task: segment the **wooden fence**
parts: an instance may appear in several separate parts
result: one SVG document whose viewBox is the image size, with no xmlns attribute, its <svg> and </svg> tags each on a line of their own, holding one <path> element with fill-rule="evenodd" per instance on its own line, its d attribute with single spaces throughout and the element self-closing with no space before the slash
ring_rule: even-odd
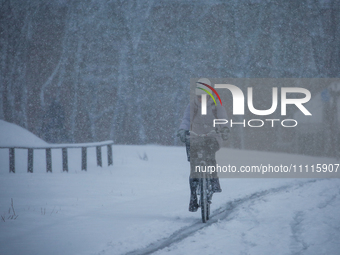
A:
<svg viewBox="0 0 340 255">
<path fill-rule="evenodd" d="M 27 172 L 33 173 L 33 160 L 34 150 L 42 150 L 42 149 L 46 151 L 46 172 L 52 172 L 52 149 L 62 149 L 62 161 L 63 171 L 68 172 L 68 149 L 77 148 L 81 149 L 81 169 L 85 171 L 87 170 L 87 149 L 92 147 L 96 147 L 97 166 L 102 167 L 102 154 L 101 149 L 103 146 L 107 146 L 107 158 L 108 166 L 113 165 L 113 161 L 112 150 L 113 141 L 105 141 L 103 142 L 94 143 L 74 144 L 50 144 L 44 147 L 27 147 L 23 146 L 3 147 L 0 146 L 0 149 L 9 149 L 9 172 L 15 173 L 15 149 L 27 149 Z"/>
</svg>

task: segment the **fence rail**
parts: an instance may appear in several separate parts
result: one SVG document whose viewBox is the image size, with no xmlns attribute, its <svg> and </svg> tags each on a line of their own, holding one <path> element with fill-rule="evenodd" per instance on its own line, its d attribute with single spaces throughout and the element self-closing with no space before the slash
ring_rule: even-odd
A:
<svg viewBox="0 0 340 255">
<path fill-rule="evenodd" d="M 10 146 L 6 147 L 4 146 L 0 146 L 0 149 L 9 149 L 9 172 L 15 173 L 15 149 L 27 149 L 27 173 L 33 173 L 33 162 L 34 150 L 45 150 L 46 154 L 46 172 L 52 172 L 52 149 L 62 149 L 62 163 L 63 171 L 68 173 L 68 149 L 78 148 L 81 149 L 81 169 L 87 172 L 87 149 L 92 147 L 96 147 L 97 166 L 102 167 L 102 154 L 101 149 L 103 146 L 107 146 L 107 158 L 108 166 L 113 165 L 113 160 L 112 149 L 113 141 L 103 141 L 105 142 L 91 143 L 67 144 L 49 144 L 45 146 L 34 146 L 30 147 L 22 146 Z"/>
</svg>

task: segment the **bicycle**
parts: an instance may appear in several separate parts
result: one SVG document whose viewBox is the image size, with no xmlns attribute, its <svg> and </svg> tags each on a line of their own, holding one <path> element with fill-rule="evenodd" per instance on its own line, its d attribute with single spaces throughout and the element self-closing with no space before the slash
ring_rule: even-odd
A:
<svg viewBox="0 0 340 255">
<path fill-rule="evenodd" d="M 189 136 L 187 136 L 186 146 L 187 148 L 188 158 L 190 155 L 190 136 L 192 135 L 198 138 L 199 142 L 195 142 L 198 149 L 195 150 L 195 155 L 191 159 L 195 162 L 191 162 L 193 165 L 201 167 L 199 168 L 206 171 L 201 171 L 200 173 L 199 184 L 198 182 L 196 193 L 199 197 L 199 204 L 198 204 L 201 209 L 202 223 L 206 223 L 210 216 L 210 205 L 212 200 L 213 190 L 211 181 L 212 177 L 206 170 L 208 166 L 207 160 L 208 162 L 207 151 L 206 146 L 204 146 L 206 141 L 205 138 L 217 135 L 217 131 L 213 130 L 206 134 L 197 134 L 192 131 L 189 132 Z"/>
</svg>

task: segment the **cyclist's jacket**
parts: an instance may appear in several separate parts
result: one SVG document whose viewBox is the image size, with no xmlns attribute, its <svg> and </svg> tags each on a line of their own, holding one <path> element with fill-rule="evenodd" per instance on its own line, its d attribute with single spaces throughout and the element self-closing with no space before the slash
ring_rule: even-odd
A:
<svg viewBox="0 0 340 255">
<path fill-rule="evenodd" d="M 209 98 L 207 102 L 207 114 L 202 116 L 201 111 L 201 103 L 196 96 L 191 104 L 189 103 L 184 113 L 180 127 L 180 129 L 190 130 L 198 134 L 206 134 L 215 129 L 213 126 L 214 119 L 228 119 L 226 111 L 224 107 L 219 104 L 215 105 L 214 101 Z M 220 129 L 225 126 L 229 127 L 229 123 L 225 124 L 216 125 L 217 128 Z M 220 148 L 222 144 L 222 140 L 220 136 L 215 137 L 217 138 Z"/>
</svg>

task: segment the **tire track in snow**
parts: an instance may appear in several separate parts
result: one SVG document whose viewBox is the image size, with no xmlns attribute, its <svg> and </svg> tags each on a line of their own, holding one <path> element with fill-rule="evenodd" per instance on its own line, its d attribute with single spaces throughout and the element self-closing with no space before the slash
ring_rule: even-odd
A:
<svg viewBox="0 0 340 255">
<path fill-rule="evenodd" d="M 310 180 L 305 182 L 301 182 L 297 184 L 289 184 L 274 188 L 262 191 L 255 192 L 247 196 L 229 202 L 225 205 L 216 210 L 211 214 L 210 219 L 207 223 L 202 223 L 201 219 L 197 220 L 194 224 L 182 228 L 176 231 L 168 237 L 158 240 L 153 243 L 149 244 L 146 248 L 138 249 L 127 253 L 124 255 L 147 255 L 163 249 L 173 244 L 180 242 L 190 236 L 194 234 L 202 229 L 206 228 L 218 222 L 218 221 L 225 220 L 229 221 L 235 218 L 230 215 L 235 211 L 242 205 L 245 203 L 259 199 L 271 194 L 273 194 L 285 191 L 289 189 L 302 187 L 307 184 L 316 182 L 321 180 L 319 179 L 317 180 Z"/>
<path fill-rule="evenodd" d="M 299 255 L 301 254 L 308 249 L 309 245 L 305 242 L 304 241 L 301 235 L 302 232 L 303 234 L 303 223 L 305 216 L 304 212 L 302 211 L 298 211 L 297 213 L 296 211 L 290 226 L 291 224 L 291 234 L 292 232 L 291 239 L 291 243 L 290 248 L 292 253 L 290 254 L 295 255 Z"/>
</svg>

